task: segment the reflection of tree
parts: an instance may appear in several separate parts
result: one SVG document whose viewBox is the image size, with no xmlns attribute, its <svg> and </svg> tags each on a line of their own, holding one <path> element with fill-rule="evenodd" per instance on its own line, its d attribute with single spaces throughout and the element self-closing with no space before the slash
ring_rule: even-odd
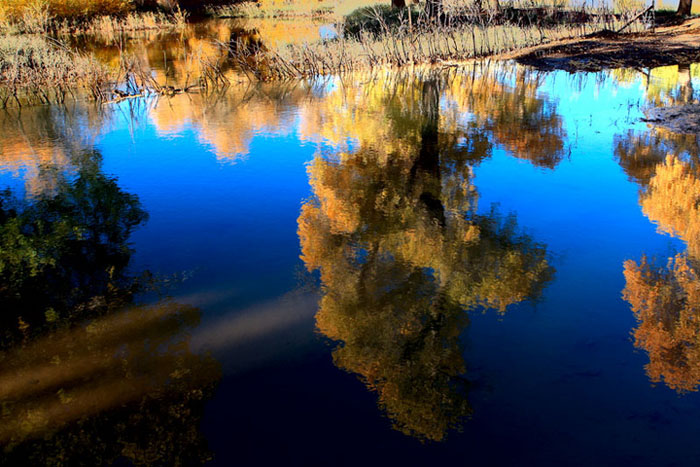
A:
<svg viewBox="0 0 700 467">
<path fill-rule="evenodd" d="M 631 260 L 625 261 L 624 270 L 626 285 L 622 295 L 630 304 L 638 323 L 634 331 L 635 345 L 648 353 L 650 362 L 645 369 L 653 382 L 663 381 L 667 386 L 678 391 L 695 391 L 700 383 L 700 281 L 697 259 L 700 252 L 700 228 L 698 206 L 700 199 L 700 180 L 691 165 L 673 156 L 668 156 L 665 161 L 657 166 L 645 192 L 641 194 L 640 204 L 645 215 L 656 224 L 661 232 L 680 237 L 687 245 L 688 251 L 670 258 L 665 267 L 655 265 L 644 257 L 639 264 Z"/>
<path fill-rule="evenodd" d="M 631 180 L 645 187 L 654 175 L 657 165 L 663 162 L 668 154 L 674 154 L 683 159 L 690 161 L 696 161 L 700 152 L 700 146 L 697 135 L 687 134 L 679 134 L 660 128 L 656 128 L 640 133 L 630 130 L 625 135 L 616 135 L 614 143 L 614 154 L 622 168 Z"/>
<path fill-rule="evenodd" d="M 671 65 L 646 70 L 627 68 L 610 71 L 610 75 L 620 86 L 637 84 L 642 78 L 642 88 L 646 102 L 655 106 L 669 106 L 690 103 L 694 97 L 694 91 L 691 78 L 700 76 L 700 67 L 696 65 Z"/>
<path fill-rule="evenodd" d="M 200 141 L 211 147 L 220 161 L 231 161 L 249 153 L 249 146 L 254 135 L 264 132 L 276 132 L 282 134 L 291 132 L 295 117 L 290 113 L 285 111 L 291 103 L 308 98 L 313 90 L 298 83 L 277 84 L 273 89 L 270 84 L 261 83 L 252 88 L 233 87 L 221 96 L 179 96 L 167 102 L 159 102 L 152 112 L 151 117 L 158 131 L 164 134 L 181 132 L 188 125 L 195 127 Z M 235 122 L 235 129 L 231 128 L 231 122 Z"/>
<path fill-rule="evenodd" d="M 646 192 L 641 197 L 641 203 L 643 211 L 650 220 L 658 225 L 659 230 L 664 233 L 679 237 L 687 243 L 689 255 L 700 258 L 700 209 L 697 205 L 700 201 L 700 180 L 695 169 L 691 168 L 690 164 L 682 162 L 677 157 L 669 156 L 663 164 L 659 164 Z"/>
<path fill-rule="evenodd" d="M 493 212 L 485 216 L 477 213 L 477 194 L 472 184 L 470 164 L 485 156 L 480 138 L 466 142 L 442 137 L 439 128 L 439 82 L 427 80 L 410 89 L 412 97 L 399 94 L 386 106 L 389 127 L 401 126 L 402 135 L 413 137 L 416 144 L 388 145 L 396 151 L 387 153 L 384 141 L 361 140 L 362 145 L 355 153 L 344 153 L 330 159 L 317 156 L 308 168 L 314 197 L 303 206 L 298 222 L 303 259 L 309 271 L 319 269 L 324 290 L 316 320 L 320 332 L 343 343 L 334 351 L 334 361 L 340 367 L 357 374 L 379 397 L 379 403 L 400 431 L 425 439 L 440 440 L 470 412 L 466 397 L 466 381 L 461 376 L 465 371 L 459 339 L 468 319 L 463 310 L 481 307 L 505 310 L 508 305 L 536 296 L 552 273 L 543 247 L 516 233 L 514 219 L 500 220 Z M 449 140 L 460 147 L 449 148 Z"/>
<path fill-rule="evenodd" d="M 151 114 L 159 133 L 181 132 L 188 124 L 195 127 L 202 142 L 211 145 L 221 160 L 230 159 L 247 154 L 253 136 L 262 132 L 289 134 L 298 122 L 300 135 L 306 141 L 330 144 L 339 152 L 370 145 L 384 155 L 412 150 L 420 141 L 421 129 L 414 124 L 416 118 L 420 118 L 425 108 L 423 89 L 427 83 L 433 82 L 439 91 L 436 97 L 441 103 L 435 110 L 439 115 L 437 131 L 440 150 L 457 154 L 486 156 L 494 144 L 502 145 L 510 155 L 527 160 L 538 166 L 552 168 L 563 158 L 565 132 L 554 104 L 538 93 L 541 80 L 536 76 L 523 72 L 511 77 L 508 70 L 475 67 L 471 72 L 436 73 L 429 70 L 416 70 L 412 73 L 380 72 L 357 73 L 341 79 L 283 86 L 261 83 L 251 88 L 233 87 L 222 97 L 180 96 L 155 106 Z M 231 132 L 231 122 L 235 122 L 236 130 Z M 299 110 L 298 114 L 289 111 L 291 107 Z M 516 80 L 514 85 L 505 84 L 510 80 Z"/>
<path fill-rule="evenodd" d="M 645 258 L 638 264 L 630 260 L 626 261 L 624 273 L 626 281 L 623 297 L 629 302 L 639 325 L 634 331 L 635 346 L 643 349 L 648 353 L 650 362 L 645 366 L 651 381 L 658 382 L 662 381 L 671 388 L 680 392 L 695 391 L 700 383 L 700 309 L 700 278 L 697 267 L 687 255 L 679 254 L 669 260 L 666 267 L 655 267 Z"/>
<path fill-rule="evenodd" d="M 427 82 L 435 82 L 439 90 L 440 105 L 434 110 L 440 114 L 438 129 L 441 150 L 457 151 L 460 147 L 458 142 L 465 139 L 473 145 L 481 144 L 484 154 L 494 144 L 502 145 L 510 155 L 527 160 L 538 166 L 553 168 L 564 156 L 564 137 L 563 122 L 554 104 L 537 93 L 541 83 L 537 76 L 523 71 L 513 77 L 508 69 L 475 65 L 470 69 L 438 73 L 419 71 L 408 74 L 389 72 L 354 75 L 351 84 L 343 83 L 321 99 L 310 101 L 302 111 L 302 136 L 312 140 L 324 140 L 346 150 L 348 140 L 354 140 L 361 146 L 382 144 L 381 150 L 386 154 L 408 150 L 420 139 L 420 130 L 413 123 L 413 119 L 424 112 L 422 89 Z M 513 86 L 507 83 L 514 79 Z"/>
<path fill-rule="evenodd" d="M 47 316 L 77 319 L 94 314 L 96 310 L 104 308 L 103 304 L 118 301 L 121 306 L 135 281 L 124 274 L 132 253 L 126 243 L 134 227 L 142 223 L 147 216 L 136 197 L 121 190 L 113 179 L 107 177 L 98 170 L 99 155 L 87 152 L 82 167 L 74 179 L 60 177 L 55 195 L 41 195 L 35 200 L 26 199 L 21 201 L 6 191 L 0 197 L 0 308 L 5 310 L 0 318 L 8 340 L 12 338 L 7 334 L 17 330 L 16 324 L 19 319 L 32 329 L 46 324 Z M 121 295 L 117 301 L 115 291 Z"/>
<path fill-rule="evenodd" d="M 6 189 L 0 195 L 0 323 L 3 331 L 0 342 L 0 440 L 9 465 L 68 464 L 111 464 L 124 459 L 137 464 L 179 465 L 203 462 L 210 456 L 197 429 L 203 405 L 212 390 L 220 369 L 211 357 L 196 355 L 189 351 L 189 331 L 198 324 L 200 313 L 194 308 L 165 301 L 152 306 L 136 305 L 136 293 L 158 284 L 150 274 L 133 275 L 128 269 L 132 252 L 128 243 L 132 230 L 148 218 L 137 197 L 121 189 L 116 180 L 101 173 L 101 155 L 95 151 L 65 144 L 68 166 L 43 165 L 40 172 L 53 174 L 54 188 L 23 198 Z"/>
<path fill-rule="evenodd" d="M 109 114 L 101 109 L 88 107 L 72 108 L 35 107 L 29 110 L 14 113 L 6 112 L 0 114 L 0 127 L 4 133 L 0 141 L 0 172 L 9 172 L 25 179 L 25 191 L 32 196 L 48 195 L 55 192 L 59 174 L 76 170 L 78 165 L 84 158 L 84 149 L 92 144 L 98 132 L 107 127 Z M 52 169 L 56 167 L 60 167 L 60 172 Z"/>
<path fill-rule="evenodd" d="M 556 113 L 556 104 L 546 98 L 537 94 L 541 84 L 540 76 L 522 69 L 518 70 L 513 78 L 507 71 L 496 68 L 478 73 L 458 74 L 450 81 L 447 96 L 463 111 L 473 115 L 475 124 L 487 134 L 491 134 L 494 143 L 503 145 L 510 155 L 527 160 L 540 167 L 554 168 L 564 156 L 564 139 L 566 135 L 561 117 Z M 514 82 L 508 85 L 508 77 Z"/>
<path fill-rule="evenodd" d="M 675 133 L 660 127 L 654 127 L 641 132 L 629 130 L 624 134 L 616 135 L 614 143 L 614 154 L 623 169 L 631 180 L 643 186 L 647 185 L 653 176 L 657 165 L 663 163 L 667 154 L 673 154 L 684 161 L 696 163 L 700 154 L 700 141 L 696 135 Z M 651 69 L 647 72 L 629 69 L 612 70 L 611 75 L 619 84 L 631 85 L 638 82 L 641 74 L 644 79 L 643 91 L 646 103 L 652 106 L 667 107 L 692 102 L 694 97 L 691 77 L 697 77 L 700 72 L 700 67 L 692 66 L 675 65 Z"/>
</svg>

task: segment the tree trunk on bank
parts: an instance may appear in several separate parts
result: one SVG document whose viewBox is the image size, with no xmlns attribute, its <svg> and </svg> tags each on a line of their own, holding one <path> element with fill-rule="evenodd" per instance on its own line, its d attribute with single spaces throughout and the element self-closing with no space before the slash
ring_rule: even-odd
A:
<svg viewBox="0 0 700 467">
<path fill-rule="evenodd" d="M 678 9 L 676 14 L 679 16 L 689 16 L 691 13 L 692 0 L 679 0 L 679 2 Z"/>
<path fill-rule="evenodd" d="M 405 8 L 406 4 L 405 0 L 392 0 L 391 4 L 393 8 L 401 9 Z"/>
</svg>

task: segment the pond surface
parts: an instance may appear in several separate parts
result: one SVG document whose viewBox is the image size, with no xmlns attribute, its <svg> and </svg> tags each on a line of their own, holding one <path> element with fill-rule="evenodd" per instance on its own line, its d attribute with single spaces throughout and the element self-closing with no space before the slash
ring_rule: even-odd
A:
<svg viewBox="0 0 700 467">
<path fill-rule="evenodd" d="M 92 464 L 331 465 L 696 465 L 700 460 L 700 322 L 698 137 L 654 129 L 642 120 L 645 107 L 694 101 L 700 72 L 696 66 L 589 74 L 539 73 L 504 62 L 452 68 L 384 71 L 306 82 L 232 86 L 225 94 L 125 101 L 113 106 L 34 107 L 0 114 L 0 302 L 3 337 L 0 358 L 0 442 L 8 465 Z"/>
</svg>

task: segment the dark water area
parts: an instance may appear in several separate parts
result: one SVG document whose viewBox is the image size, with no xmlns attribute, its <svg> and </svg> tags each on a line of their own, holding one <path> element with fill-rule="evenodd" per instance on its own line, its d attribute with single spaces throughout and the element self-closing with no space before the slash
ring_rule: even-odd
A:
<svg viewBox="0 0 700 467">
<path fill-rule="evenodd" d="M 130 100 L 106 107 L 89 104 L 25 108 L 0 114 L 0 336 L 0 458 L 5 465 L 81 464 L 156 465 L 428 465 L 451 462 L 478 465 L 694 465 L 700 462 L 700 395 L 700 262 L 698 138 L 655 128 L 643 121 L 645 108 L 696 101 L 700 75 L 697 66 L 584 74 L 543 73 L 506 63 L 478 63 L 459 67 L 382 71 L 304 82 L 231 86 L 224 94 Z"/>
</svg>

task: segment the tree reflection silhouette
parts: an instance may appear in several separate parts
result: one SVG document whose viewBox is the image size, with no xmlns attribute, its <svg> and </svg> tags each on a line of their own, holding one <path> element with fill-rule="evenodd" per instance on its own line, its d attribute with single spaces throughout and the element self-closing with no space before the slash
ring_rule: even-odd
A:
<svg viewBox="0 0 700 467">
<path fill-rule="evenodd" d="M 416 145 L 365 140 L 357 151 L 328 157 L 317 155 L 308 168 L 313 197 L 304 204 L 297 224 L 303 259 L 309 270 L 319 270 L 323 289 L 316 320 L 319 332 L 340 343 L 333 353 L 335 365 L 357 375 L 378 394 L 379 404 L 398 430 L 421 439 L 440 441 L 472 412 L 467 399 L 468 384 L 460 337 L 468 322 L 467 309 L 492 308 L 504 312 L 509 305 L 537 297 L 555 270 L 547 263 L 545 247 L 518 233 L 514 217 L 502 217 L 493 210 L 481 215 L 477 208 L 478 194 L 472 183 L 472 165 L 488 155 L 484 145 L 461 141 L 457 147 L 445 143 L 459 140 L 440 133 L 440 82 L 428 79 L 407 88 L 411 93 L 390 95 L 384 105 L 391 125 L 402 125 L 402 135 L 416 135 Z M 484 139 L 474 130 L 476 143 Z"/>
<path fill-rule="evenodd" d="M 5 312 L 0 319 L 6 334 L 5 342 L 11 342 L 13 331 L 16 339 L 17 321 L 21 319 L 31 331 L 64 318 L 73 321 L 122 306 L 129 301 L 137 282 L 135 278 L 127 276 L 126 269 L 132 253 L 127 242 L 133 229 L 147 220 L 147 213 L 143 210 L 137 197 L 120 189 L 115 180 L 104 175 L 99 168 L 100 154 L 87 151 L 83 156 L 77 176 L 61 175 L 54 193 L 42 194 L 37 198 L 16 198 L 9 190 L 0 194 L 0 277 L 0 307 L 11 312 Z"/>
</svg>

